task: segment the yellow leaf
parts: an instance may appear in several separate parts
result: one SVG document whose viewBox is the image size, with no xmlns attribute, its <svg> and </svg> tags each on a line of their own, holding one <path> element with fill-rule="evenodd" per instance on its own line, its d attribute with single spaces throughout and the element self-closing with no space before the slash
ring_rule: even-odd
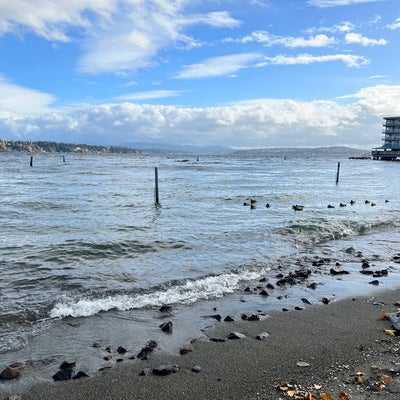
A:
<svg viewBox="0 0 400 400">
<path fill-rule="evenodd" d="M 291 397 L 293 397 L 296 393 L 296 391 L 292 389 L 290 391 L 289 389 L 286 393 Z"/>
<path fill-rule="evenodd" d="M 389 335 L 392 336 L 396 336 L 396 331 L 394 330 L 389 329 L 385 329 L 384 332 Z"/>
</svg>

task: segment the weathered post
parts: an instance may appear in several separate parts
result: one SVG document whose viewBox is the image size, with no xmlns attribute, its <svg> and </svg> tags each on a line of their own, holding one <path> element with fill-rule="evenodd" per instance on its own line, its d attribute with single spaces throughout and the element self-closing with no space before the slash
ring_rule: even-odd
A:
<svg viewBox="0 0 400 400">
<path fill-rule="evenodd" d="M 340 183 L 339 182 L 339 178 L 340 166 L 340 162 L 338 162 L 337 171 L 336 180 L 336 184 Z"/>
<path fill-rule="evenodd" d="M 31 156 L 30 159 L 30 167 L 34 166 L 33 165 L 33 156 Z"/>
<path fill-rule="evenodd" d="M 63 163 L 65 163 L 66 162 L 65 155 L 63 155 Z"/>
<path fill-rule="evenodd" d="M 158 204 L 159 204 L 159 195 L 158 178 L 158 166 L 155 166 L 155 203 Z"/>
</svg>

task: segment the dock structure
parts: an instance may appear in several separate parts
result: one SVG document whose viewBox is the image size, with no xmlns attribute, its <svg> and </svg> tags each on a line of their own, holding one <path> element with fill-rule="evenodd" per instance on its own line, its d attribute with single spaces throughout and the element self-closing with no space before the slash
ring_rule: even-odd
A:
<svg viewBox="0 0 400 400">
<path fill-rule="evenodd" d="M 382 117 L 385 121 L 383 124 L 382 139 L 384 142 L 383 146 L 373 149 L 371 153 L 373 159 L 376 160 L 390 160 L 388 161 L 400 160 L 400 116 L 395 116 L 393 117 Z"/>
</svg>

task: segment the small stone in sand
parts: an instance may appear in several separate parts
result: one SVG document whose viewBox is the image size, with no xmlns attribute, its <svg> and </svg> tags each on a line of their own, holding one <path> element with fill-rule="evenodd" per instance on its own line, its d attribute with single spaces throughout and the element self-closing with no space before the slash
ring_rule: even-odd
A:
<svg viewBox="0 0 400 400">
<path fill-rule="evenodd" d="M 233 332 L 228 335 L 228 339 L 232 340 L 241 339 L 245 338 L 246 336 L 244 334 L 237 332 Z"/>
</svg>

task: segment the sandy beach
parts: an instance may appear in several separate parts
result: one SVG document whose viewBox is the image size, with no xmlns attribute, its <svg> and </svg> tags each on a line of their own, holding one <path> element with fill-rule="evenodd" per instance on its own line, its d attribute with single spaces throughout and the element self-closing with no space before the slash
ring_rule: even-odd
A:
<svg viewBox="0 0 400 400">
<path fill-rule="evenodd" d="M 112 369 L 105 370 L 102 376 L 49 384 L 38 384 L 23 393 L 16 393 L 24 400 L 73 399 L 247 399 L 251 400 L 296 398 L 321 399 L 330 394 L 332 399 L 391 399 L 400 398 L 400 361 L 398 357 L 399 338 L 387 333 L 392 327 L 389 321 L 381 318 L 382 313 L 396 312 L 400 294 L 399 289 L 385 289 L 364 297 L 350 298 L 325 305 L 307 305 L 304 309 L 273 313 L 261 321 L 217 322 L 215 326 L 204 331 L 204 336 L 193 341 L 192 351 L 185 355 L 166 355 L 161 351 L 152 352 L 146 360 L 125 360 Z M 156 376 L 152 369 L 161 365 L 178 365 L 178 372 L 165 376 Z M 226 339 L 232 331 L 244 334 L 245 338 L 233 340 Z M 267 332 L 268 336 L 262 340 L 255 339 L 261 332 Z M 193 372 L 194 365 L 200 367 L 199 371 Z"/>
</svg>

